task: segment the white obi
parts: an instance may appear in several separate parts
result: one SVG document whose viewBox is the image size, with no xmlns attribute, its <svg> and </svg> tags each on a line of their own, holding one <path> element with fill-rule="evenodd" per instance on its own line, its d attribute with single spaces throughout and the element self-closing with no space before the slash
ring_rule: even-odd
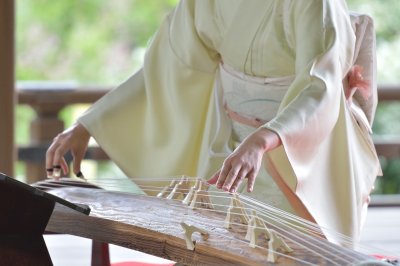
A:
<svg viewBox="0 0 400 266">
<path fill-rule="evenodd" d="M 235 70 L 231 67 L 226 65 L 220 64 L 220 82 L 223 93 L 223 97 L 222 102 L 228 110 L 245 119 L 259 121 L 267 121 L 276 116 L 280 104 L 295 76 L 275 78 L 263 78 L 250 76 Z M 255 183 L 254 189 L 252 193 L 248 193 L 245 188 L 247 184 L 243 184 L 239 190 L 240 194 L 247 194 L 252 197 L 265 203 L 289 212 L 294 213 L 289 203 L 284 195 L 275 183 L 270 175 L 266 172 L 265 167 L 261 167 Z M 254 131 L 256 127 L 244 123 L 234 117 L 233 118 L 228 114 L 231 118 L 232 134 L 232 140 L 235 148 L 242 142 L 244 138 Z"/>
<path fill-rule="evenodd" d="M 223 91 L 223 102 L 230 110 L 247 119 L 251 120 L 268 121 L 275 117 L 281 102 L 294 78 L 294 76 L 281 77 L 275 78 L 263 78 L 250 76 L 238 71 L 227 65 L 220 64 L 220 78 Z M 254 127 L 244 124 L 232 118 L 232 124 L 235 141 L 241 142 L 247 135 L 254 131 Z"/>
</svg>

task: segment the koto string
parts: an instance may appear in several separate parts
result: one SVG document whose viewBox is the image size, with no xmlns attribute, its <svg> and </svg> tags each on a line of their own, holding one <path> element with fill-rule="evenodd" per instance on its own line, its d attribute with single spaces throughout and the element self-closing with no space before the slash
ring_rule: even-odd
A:
<svg viewBox="0 0 400 266">
<path fill-rule="evenodd" d="M 308 250 L 318 255 L 318 256 L 322 256 L 320 254 L 313 250 L 309 248 L 305 245 L 300 243 L 299 242 L 294 240 L 294 239 L 287 236 L 283 236 L 282 234 L 278 232 L 280 234 L 284 237 L 288 238 L 292 240 L 292 242 L 298 243 L 299 246 L 301 246 L 307 250 Z M 220 192 L 220 194 L 223 193 L 225 198 L 230 198 L 229 194 L 225 192 Z M 324 258 L 324 259 L 332 262 L 332 263 L 334 262 L 328 259 L 329 258 Z M 341 260 L 344 260 L 341 257 L 335 256 Z M 146 188 L 153 187 L 155 186 L 145 186 Z M 161 191 L 160 190 L 161 187 L 156 187 L 158 188 L 157 191 Z M 227 208 L 228 206 L 224 205 L 220 205 Z M 213 223 L 208 223 L 210 224 L 208 225 L 215 224 L 215 222 Z M 318 246 L 314 245 L 312 246 L 316 247 Z M 209 211 L 208 208 L 207 211 Z M 226 214 L 225 211 L 224 214 Z M 244 225 L 239 225 L 242 226 Z M 142 187 L 143 189 L 143 186 Z M 229 196 L 226 196 L 227 195 Z M 334 254 L 333 255 L 334 257 Z"/>
<path fill-rule="evenodd" d="M 341 234 L 337 232 L 331 231 L 333 230 L 326 229 L 326 231 L 329 231 L 333 236 L 335 233 L 336 237 L 341 239 L 341 244 L 343 245 L 350 246 L 354 246 L 355 244 L 354 240 L 345 235 Z M 265 205 L 264 203 L 257 201 L 256 200 L 251 198 L 244 195 L 242 195 L 243 202 L 245 202 L 247 200 L 254 203 L 255 204 L 251 205 L 252 207 L 255 205 L 261 205 L 261 206 Z M 368 248 L 369 247 L 363 247 L 364 245 L 363 246 L 359 245 L 360 247 L 360 249 L 365 249 L 366 251 L 370 250 L 371 251 L 373 250 L 372 247 Z M 314 224 L 306 220 L 302 219 L 305 223 L 307 223 L 311 225 L 311 226 L 315 226 Z M 322 234 L 321 229 L 317 229 L 316 231 L 321 232 L 321 236 Z M 294 217 L 297 219 L 301 219 L 300 217 Z"/>
<path fill-rule="evenodd" d="M 362 245 L 357 243 L 352 239 L 349 237 L 338 232 L 333 231 L 329 229 L 325 229 L 325 230 L 330 232 L 331 235 L 336 235 L 337 238 L 341 238 L 341 244 L 345 246 L 355 246 L 357 247 L 357 251 L 365 254 L 377 252 L 384 254 L 386 253 L 389 256 L 397 257 L 393 254 L 389 254 L 386 249 L 386 252 L 385 250 L 374 247 L 364 244 Z M 256 200 L 252 198 L 245 195 L 241 195 L 242 202 L 249 200 L 250 202 L 254 202 L 254 204 L 249 206 L 255 207 L 253 206 L 255 205 L 265 205 L 265 203 Z M 300 219 L 309 224 L 312 226 L 315 226 L 315 224 L 307 220 L 305 220 L 299 217 L 297 217 L 289 213 L 288 215 L 289 215 L 293 216 L 296 220 Z M 322 236 L 323 235 L 321 230 L 320 230 L 318 225 L 317 230 L 319 233 L 320 231 Z M 268 207 L 274 208 L 276 208 L 272 206 Z"/>
<path fill-rule="evenodd" d="M 284 221 L 284 223 L 292 226 L 304 229 L 309 229 L 309 233 L 310 232 L 318 236 L 323 237 L 323 233 L 319 226 L 309 221 L 302 218 L 278 209 L 277 208 L 244 195 L 242 195 L 241 198 L 243 203 L 254 208 L 260 212 L 267 216 L 270 214 L 274 214 L 274 217 L 283 217 L 280 221 Z M 249 201 L 251 203 L 245 203 Z M 288 222 L 292 220 L 292 223 Z"/>
<path fill-rule="evenodd" d="M 112 186 L 116 191 L 120 191 L 120 187 L 117 186 L 112 184 L 117 184 L 123 182 L 131 182 L 130 179 L 117 179 L 113 178 L 115 179 L 95 179 L 91 180 L 92 182 L 97 183 L 102 183 L 102 184 L 106 183 L 106 186 L 109 190 Z M 134 180 L 140 180 L 148 182 L 162 181 L 170 183 L 172 179 L 166 178 L 139 178 L 137 179 L 131 179 Z M 155 192 L 159 192 L 163 187 L 149 186 L 142 186 L 141 184 L 141 187 L 147 187 L 143 189 L 148 191 L 153 187 L 153 191 Z M 365 247 L 365 245 L 358 245 L 358 250 L 367 250 L 376 251 L 376 249 L 368 247 Z M 67 178 L 71 180 L 66 181 L 66 183 L 78 183 L 76 182 L 85 183 L 80 179 L 75 179 L 78 181 L 73 181 L 74 179 L 73 179 Z M 266 206 L 269 208 L 274 208 L 274 207 L 266 205 L 261 202 L 257 203 L 262 206 Z M 193 177 L 191 178 L 185 178 L 188 180 L 195 180 L 198 178 Z M 301 218 L 296 217 L 291 214 L 287 214 L 296 218 L 294 219 L 298 220 Z M 220 192 L 220 194 L 224 194 L 225 195 L 229 193 L 224 192 Z M 306 220 L 304 221 L 309 224 L 314 225 L 313 224 Z M 256 201 L 254 199 L 250 198 L 252 201 Z M 241 198 L 245 197 L 242 194 Z M 384 254 L 386 252 L 382 250 Z M 222 196 L 228 198 L 230 197 Z M 260 209 L 257 210 L 260 212 Z M 280 212 L 283 212 L 278 209 Z M 217 197 L 219 196 L 215 196 L 213 197 Z"/>
<path fill-rule="evenodd" d="M 320 242 L 322 242 L 322 245 L 327 246 L 325 238 L 324 241 L 319 241 L 319 243 L 315 244 L 315 238 L 312 244 L 312 239 L 310 235 L 304 233 L 298 230 L 294 230 L 298 233 L 297 234 L 286 231 L 283 233 L 279 231 L 275 230 L 277 233 L 285 239 L 288 239 L 307 250 L 323 258 L 328 261 L 334 262 L 325 256 L 319 253 L 318 250 L 322 251 L 326 253 L 327 251 L 322 247 Z M 352 259 L 350 256 L 347 260 L 342 256 L 345 254 L 336 254 L 339 252 L 333 251 L 329 251 L 329 255 L 340 261 L 347 261 Z M 284 225 L 288 228 L 293 229 L 293 227 L 286 225 L 285 221 L 281 219 L 280 220 L 276 219 L 277 223 L 273 224 L 280 229 L 279 225 Z M 221 213 L 226 214 L 226 212 L 221 210 L 212 210 L 204 208 L 198 207 L 198 209 L 204 209 L 211 212 L 217 212 Z M 230 223 L 238 226 L 247 227 L 246 225 L 242 224 L 234 223 Z M 214 206 L 230 207 L 225 205 L 214 204 Z M 248 211 L 252 210 L 252 208 L 243 208 Z M 215 221 L 213 221 L 209 224 L 215 224 Z M 310 239 L 309 242 L 303 238 Z M 270 223 L 264 220 L 267 224 L 271 224 Z M 224 222 L 222 220 L 222 227 Z M 298 235 L 301 234 L 302 238 Z M 300 242 L 296 240 L 298 238 Z M 310 248 L 312 246 L 314 250 Z"/>
<path fill-rule="evenodd" d="M 314 232 L 320 231 L 319 232 L 319 234 L 323 235 L 319 228 L 314 225 L 310 222 L 295 216 L 293 214 L 287 213 L 283 211 L 273 207 L 269 205 L 264 205 L 263 208 L 267 209 L 271 209 L 275 210 L 273 211 L 277 216 L 280 213 L 288 218 L 288 217 L 292 217 L 291 219 L 296 221 L 296 223 L 298 223 L 303 224 L 306 228 L 305 223 L 308 223 L 310 226 L 310 228 L 314 228 Z M 139 185 L 139 187 L 143 189 L 146 192 L 159 192 L 164 187 L 156 186 L 151 186 Z M 230 199 L 231 196 L 227 193 L 225 192 L 220 192 L 212 191 L 214 192 L 210 193 L 210 197 L 221 198 L 225 198 Z M 107 182 L 103 182 L 102 180 L 97 180 L 94 182 L 102 184 L 106 183 L 108 188 L 109 187 L 118 188 L 118 186 L 113 186 L 115 187 L 108 185 L 111 183 Z M 180 191 L 186 192 L 190 190 L 188 189 L 180 189 Z M 223 196 L 216 195 L 212 195 L 218 193 Z M 159 181 L 162 179 L 156 179 Z"/>
<path fill-rule="evenodd" d="M 318 256 L 334 264 L 339 265 L 343 265 L 333 261 L 327 257 L 318 252 L 319 246 L 310 242 L 308 245 L 317 249 L 313 249 L 304 244 L 299 242 L 300 241 L 295 240 L 295 238 L 300 238 L 293 233 L 288 232 L 284 234 L 279 231 L 274 230 L 276 233 L 285 239 L 289 239 L 292 242 Z M 217 221 L 209 219 L 210 220 L 209 224 L 201 221 L 196 221 L 196 224 L 197 223 L 210 226 L 211 225 L 215 225 L 217 222 L 222 228 L 224 225 L 224 221 Z M 210 212 L 215 212 L 225 214 L 227 212 L 220 210 L 201 208 L 202 207 L 196 209 L 201 209 L 206 210 Z M 331 253 L 330 255 L 336 259 L 340 261 L 348 262 L 345 260 L 341 257 L 336 255 L 336 254 Z M 229 224 L 234 225 L 240 227 L 247 227 L 248 226 L 240 223 L 232 222 Z M 292 256 L 286 254 L 285 257 L 292 258 Z M 267 248 L 259 247 L 270 251 L 272 251 L 271 250 Z M 213 204 L 219 206 L 225 206 L 223 205 Z M 261 228 L 256 226 L 255 228 Z M 292 238 L 288 236 L 293 236 L 293 238 Z M 303 240 L 302 242 L 307 242 Z M 248 245 L 249 243 L 245 241 Z M 175 205 L 178 206 L 178 204 Z"/>
<path fill-rule="evenodd" d="M 330 245 L 328 243 L 325 239 L 317 235 L 317 236 L 313 233 L 305 233 L 304 228 L 298 227 L 291 223 L 286 221 L 286 219 L 280 218 L 271 213 L 263 213 L 269 219 L 264 221 L 264 222 L 273 224 L 283 230 L 284 230 L 286 237 L 291 240 L 298 239 L 298 240 L 306 243 L 307 245 L 312 246 L 317 250 L 320 250 L 326 252 L 333 257 L 339 258 L 346 261 L 352 260 L 355 258 L 348 255 L 344 253 L 341 249 L 336 249 Z M 296 233 L 291 233 L 291 232 L 283 229 L 290 229 Z"/>
<path fill-rule="evenodd" d="M 301 224 L 303 231 L 310 227 L 310 232 L 319 235 L 323 235 L 322 231 L 319 226 L 317 226 L 309 221 L 301 218 L 289 213 L 287 213 L 274 207 L 258 201 L 247 196 L 241 195 L 241 199 L 247 200 L 254 203 L 256 205 L 262 207 L 256 209 L 260 212 L 266 215 L 268 214 L 268 210 L 274 209 L 273 214 L 278 215 L 280 211 L 280 213 L 284 214 L 285 218 L 290 217 L 293 222 L 292 226 L 300 227 Z M 115 179 L 89 179 L 95 183 L 103 185 L 109 189 L 113 188 L 120 189 L 116 184 L 123 182 L 139 181 L 151 183 L 154 182 L 165 182 L 167 186 L 172 181 L 171 178 L 157 178 L 148 177 L 144 178 L 137 178 Z M 137 185 L 146 192 L 159 192 L 166 186 L 148 186 L 139 184 L 141 185 Z M 342 239 L 342 243 L 350 245 L 350 246 L 354 244 L 351 238 L 330 230 L 332 233 L 337 235 L 337 237 Z M 210 195 L 210 197 L 230 198 L 229 193 L 223 191 L 218 193 L 223 196 Z M 194 181 L 199 178 L 193 177 L 184 177 L 189 181 Z M 177 176 L 175 180 L 179 183 L 181 176 Z M 363 248 L 360 244 L 358 248 L 368 250 L 368 248 Z M 289 223 L 286 219 L 284 223 Z M 185 189 L 181 189 L 181 191 L 185 191 Z M 216 191 L 211 192 L 216 193 Z M 252 205 L 248 204 L 249 205 L 253 207 Z"/>
<path fill-rule="evenodd" d="M 266 255 L 268 251 L 269 252 L 272 252 L 277 254 L 277 255 L 285 257 L 292 260 L 300 262 L 304 264 L 311 265 L 317 265 L 295 257 L 276 251 L 271 250 L 268 248 L 257 245 L 255 245 L 259 248 L 266 251 Z M 249 244 L 247 240 L 239 239 L 234 237 L 230 237 L 216 231 L 213 231 L 213 234 L 219 235 L 221 237 L 228 240 L 234 240 L 246 245 L 246 246 Z M 195 224 L 206 225 L 215 227 L 216 222 L 217 221 L 206 218 L 201 219 L 207 221 L 201 221 L 197 220 L 193 223 Z M 227 213 L 221 210 L 220 210 L 204 209 L 211 212 L 220 212 L 224 214 L 226 214 Z M 304 247 L 307 250 L 314 253 L 318 256 L 322 256 L 319 254 L 311 249 Z M 330 261 L 334 264 L 336 265 L 340 265 L 342 264 L 335 263 L 327 258 L 323 258 Z M 242 224 L 240 224 L 232 222 L 231 224 L 237 225 L 240 226 L 245 226 Z M 218 221 L 218 223 L 222 223 L 221 227 L 223 227 L 223 221 Z M 130 193 L 122 192 L 121 194 L 132 194 Z M 183 218 L 185 218 L 183 214 L 179 215 Z M 147 196 L 150 197 L 156 197 L 154 196 Z M 179 206 L 183 206 L 180 203 Z M 220 206 L 225 206 L 226 208 L 225 204 Z M 189 209 L 189 206 L 185 208 Z M 171 204 L 174 205 L 179 205 L 177 204 Z M 301 244 L 298 245 L 301 246 Z"/>
<path fill-rule="evenodd" d="M 269 218 L 274 217 L 272 220 L 281 225 L 290 226 L 290 228 L 297 228 L 296 231 L 300 234 L 305 234 L 299 231 L 301 230 L 305 232 L 306 228 L 309 233 L 323 235 L 321 229 L 313 223 L 289 213 L 283 211 L 247 196 L 239 195 L 244 204 L 250 206 L 258 212 Z M 165 183 L 164 186 L 156 186 L 137 184 L 143 191 L 147 192 L 149 191 L 158 193 L 166 186 L 170 184 L 173 179 L 169 178 L 154 178 L 150 177 L 146 178 L 126 178 L 122 179 L 118 178 L 98 179 L 85 179 L 89 181 L 111 190 L 115 189 L 117 192 L 120 188 L 118 184 L 135 181 L 144 183 L 161 182 Z M 230 194 L 226 192 L 213 191 L 210 195 L 210 197 L 219 197 L 228 199 L 230 198 Z M 342 239 L 343 243 L 353 244 L 353 241 L 348 237 L 336 232 L 331 232 Z M 197 180 L 197 177 L 185 177 L 185 180 L 193 182 Z M 371 250 L 373 249 L 362 245 L 358 245 L 358 248 L 362 250 Z M 175 177 L 176 183 L 180 183 L 182 176 Z M 187 191 L 190 189 L 180 189 L 180 191 Z M 221 205 L 221 207 L 230 207 L 227 205 Z M 78 182 L 73 179 L 70 182 Z M 126 193 L 129 194 L 140 194 L 138 193 Z M 82 179 L 77 179 L 83 183 Z M 284 238 L 288 238 L 287 236 L 283 236 Z M 326 246 L 325 242 L 321 242 Z M 346 254 L 342 254 L 339 256 L 346 255 Z M 292 238 L 291 241 L 295 242 Z M 305 248 L 310 249 L 303 245 Z M 168 190 L 172 192 L 172 189 Z M 214 194 L 220 194 L 218 195 L 212 195 Z M 213 210 L 207 209 L 209 211 Z"/>
</svg>

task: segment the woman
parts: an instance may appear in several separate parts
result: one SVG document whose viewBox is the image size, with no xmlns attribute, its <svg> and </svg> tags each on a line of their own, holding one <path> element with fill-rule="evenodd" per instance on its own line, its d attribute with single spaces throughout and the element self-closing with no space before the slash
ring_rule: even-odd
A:
<svg viewBox="0 0 400 266">
<path fill-rule="evenodd" d="M 76 125 L 57 136 L 47 153 L 46 164 L 50 174 L 54 166 L 61 165 L 65 173 L 68 168 L 62 156 L 70 149 L 74 158 L 73 171 L 80 174 L 80 165 L 90 136 L 94 137 L 111 158 L 130 177 L 141 175 L 163 176 L 180 175 L 211 177 L 210 182 L 227 191 L 238 191 L 243 178 L 248 178 L 247 192 L 264 201 L 275 198 L 277 206 L 293 212 L 320 225 L 329 240 L 336 241 L 330 229 L 358 239 L 369 193 L 380 168 L 367 130 L 372 122 L 376 104 L 375 85 L 371 79 L 366 93 L 354 92 L 358 85 L 350 86 L 346 76 L 353 70 L 357 85 L 362 83 L 362 75 L 372 78 L 374 70 L 373 40 L 356 41 L 355 31 L 360 25 L 364 33 L 371 30 L 371 20 L 355 16 L 352 25 L 345 0 L 270 0 L 238 1 L 228 0 L 208 1 L 182 0 L 166 19 L 152 40 L 146 54 L 143 68 L 92 106 L 78 121 Z M 257 174 L 264 159 L 268 173 Z M 352 67 L 358 63 L 364 68 L 362 72 Z M 373 31 L 358 37 L 373 36 Z M 359 63 L 359 53 L 365 53 Z"/>
</svg>

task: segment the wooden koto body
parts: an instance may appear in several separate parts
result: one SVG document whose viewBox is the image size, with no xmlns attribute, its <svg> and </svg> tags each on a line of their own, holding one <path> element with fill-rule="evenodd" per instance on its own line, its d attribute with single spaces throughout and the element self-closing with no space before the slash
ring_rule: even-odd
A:
<svg viewBox="0 0 400 266">
<path fill-rule="evenodd" d="M 57 233 L 63 233 L 80 236 L 137 250 L 172 260 L 184 265 L 304 265 L 301 261 L 306 261 L 313 265 L 331 265 L 335 259 L 326 255 L 327 260 L 320 256 L 320 251 L 313 251 L 313 246 L 305 248 L 295 242 L 301 243 L 303 236 L 293 241 L 287 238 L 286 243 L 294 250 L 287 256 L 279 255 L 275 264 L 270 264 L 267 260 L 268 250 L 259 247 L 251 248 L 245 238 L 247 226 L 233 225 L 231 229 L 226 229 L 223 225 L 226 214 L 206 209 L 192 209 L 178 201 L 161 198 L 107 191 L 98 189 L 78 188 L 58 188 L 48 191 L 71 202 L 89 205 L 91 209 L 90 217 L 72 211 L 57 204 L 45 231 Z M 348 257 L 348 264 L 343 264 L 343 259 L 337 265 L 353 265 L 356 261 L 370 260 L 368 256 L 335 245 L 322 240 L 315 239 L 314 247 L 319 247 L 323 241 L 323 245 L 328 245 L 331 254 L 333 249 L 339 258 Z M 184 238 L 184 229 L 180 226 L 182 222 L 201 228 L 209 233 L 208 239 L 204 240 L 199 233 L 194 233 L 192 239 L 196 241 L 194 250 L 188 250 Z M 267 240 L 258 244 L 264 247 L 268 247 Z M 273 229 L 277 231 L 282 230 L 271 225 Z"/>
</svg>

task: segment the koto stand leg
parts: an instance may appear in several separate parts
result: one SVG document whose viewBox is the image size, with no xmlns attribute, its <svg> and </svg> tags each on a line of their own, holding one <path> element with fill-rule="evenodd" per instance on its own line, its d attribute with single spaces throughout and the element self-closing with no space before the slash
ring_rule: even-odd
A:
<svg viewBox="0 0 400 266">
<path fill-rule="evenodd" d="M 92 242 L 92 251 L 91 266 L 110 266 L 109 246 L 108 243 L 99 242 L 94 240 Z"/>
</svg>

